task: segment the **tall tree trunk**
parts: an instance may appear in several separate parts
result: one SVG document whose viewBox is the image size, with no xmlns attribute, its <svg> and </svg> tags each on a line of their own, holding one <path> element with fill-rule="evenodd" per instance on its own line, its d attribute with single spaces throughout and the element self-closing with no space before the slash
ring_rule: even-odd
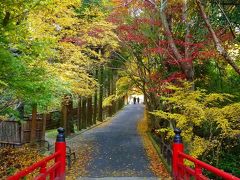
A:
<svg viewBox="0 0 240 180">
<path fill-rule="evenodd" d="M 103 120 L 103 110 L 102 106 L 103 98 L 103 68 L 102 64 L 99 68 L 99 79 L 98 77 L 99 83 L 99 98 L 98 107 L 99 105 L 98 114 L 98 120 L 102 122 Z"/>
<path fill-rule="evenodd" d="M 65 97 L 65 95 L 62 102 L 62 111 L 61 109 L 62 112 L 61 125 L 65 130 L 66 132 L 67 128 L 67 118 L 68 120 L 67 115 L 67 103 Z"/>
<path fill-rule="evenodd" d="M 167 35 L 167 37 L 169 45 L 170 46 L 177 61 L 179 62 L 180 66 L 188 81 L 192 82 L 194 79 L 193 63 L 191 62 L 187 62 L 183 61 L 183 57 L 182 56 L 177 48 L 173 38 L 172 33 L 169 27 L 169 24 L 167 20 L 166 15 L 164 11 L 161 11 L 160 13 L 161 19 L 164 29 L 164 30 Z"/>
<path fill-rule="evenodd" d="M 77 112 L 78 126 L 78 127 L 79 132 L 82 128 L 82 106 L 81 97 L 79 97 L 78 100 L 78 108 Z"/>
<path fill-rule="evenodd" d="M 64 95 L 64 97 L 62 101 L 62 112 L 61 125 L 65 130 L 67 136 L 71 134 L 70 133 L 74 132 L 74 128 L 73 124 L 72 115 L 73 104 L 71 95 Z"/>
<path fill-rule="evenodd" d="M 229 55 L 228 53 L 222 45 L 215 32 L 212 27 L 208 17 L 205 12 L 204 8 L 201 2 L 201 0 L 196 0 L 197 5 L 201 15 L 204 21 L 205 22 L 209 32 L 210 33 L 212 37 L 216 48 L 219 53 L 225 60 L 235 71 L 237 73 L 240 75 L 240 68 L 238 66 L 234 61 Z"/>
<path fill-rule="evenodd" d="M 82 128 L 85 129 L 87 128 L 87 119 L 86 110 L 86 106 L 87 102 L 85 97 L 83 97 L 82 100 Z"/>
<path fill-rule="evenodd" d="M 37 119 L 37 105 L 36 103 L 32 105 L 32 111 L 31 126 L 30 139 L 30 143 L 34 143 L 36 140 L 36 133 Z"/>
<path fill-rule="evenodd" d="M 190 25 L 188 19 L 188 0 L 184 0 L 183 7 L 183 21 L 185 25 L 185 32 L 186 30 L 185 35 L 185 59 L 189 59 L 190 57 L 190 45 L 189 47 L 190 39 L 189 37 L 190 33 Z"/>
<path fill-rule="evenodd" d="M 43 113 L 42 126 L 42 135 L 41 140 L 45 140 L 45 135 L 46 127 L 47 113 Z"/>
<path fill-rule="evenodd" d="M 97 104 L 98 106 L 97 100 L 98 102 L 98 90 L 95 90 L 94 99 L 94 106 L 93 110 L 94 108 L 93 112 L 94 110 L 93 115 L 93 124 L 96 124 L 97 118 L 98 108 Z M 97 80 L 98 76 L 98 70 L 96 70 L 95 73 L 95 77 Z"/>
<path fill-rule="evenodd" d="M 111 84 L 112 88 L 112 94 L 115 95 L 116 95 L 116 77 L 117 79 L 115 70 L 112 69 L 112 86 Z M 116 112 L 116 102 L 115 100 L 112 104 L 112 109 L 114 115 Z"/>
<path fill-rule="evenodd" d="M 183 21 L 185 25 L 185 54 L 184 52 L 185 58 L 186 60 L 190 60 L 191 58 L 190 45 L 190 41 L 191 41 L 189 37 L 190 33 L 190 23 L 188 19 L 188 0 L 184 0 L 183 5 Z M 191 74 L 192 78 L 190 78 L 191 83 L 192 82 L 194 77 L 194 67 L 192 62 L 188 62 L 191 64 L 191 72 L 192 70 Z M 193 91 L 195 88 L 195 86 L 193 82 L 191 88 Z"/>
<path fill-rule="evenodd" d="M 94 104 L 93 108 L 94 106 L 93 111 L 93 124 L 96 124 L 97 119 L 98 107 L 97 100 L 98 102 L 98 96 L 97 91 L 95 91 L 94 98 Z"/>
<path fill-rule="evenodd" d="M 92 105 L 92 97 L 88 97 L 87 102 L 87 117 L 88 125 L 89 127 L 93 125 L 92 118 L 92 112 L 93 114 Z"/>
<path fill-rule="evenodd" d="M 69 134 L 74 133 L 74 129 L 73 114 L 73 100 L 71 95 L 68 96 L 69 98 L 67 106 L 67 122 L 68 122 L 67 124 L 67 128 L 66 133 L 67 131 L 67 135 L 71 135 Z"/>
<path fill-rule="evenodd" d="M 110 69 L 108 71 L 108 85 L 107 83 L 108 91 L 107 89 L 108 96 L 111 96 L 112 94 L 112 80 L 113 82 L 112 77 L 112 73 Z M 108 116 L 112 116 L 112 112 L 113 114 L 112 109 L 112 105 L 108 107 Z"/>
</svg>

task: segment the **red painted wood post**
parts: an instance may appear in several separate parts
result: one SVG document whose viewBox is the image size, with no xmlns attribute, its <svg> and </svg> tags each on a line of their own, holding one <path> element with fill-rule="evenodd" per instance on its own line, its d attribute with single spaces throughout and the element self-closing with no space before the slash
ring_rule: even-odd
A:
<svg viewBox="0 0 240 180">
<path fill-rule="evenodd" d="M 197 164 L 195 164 L 195 173 L 196 179 L 200 178 L 198 177 L 202 175 L 202 168 Z"/>
<path fill-rule="evenodd" d="M 46 166 L 47 168 L 47 162 L 45 163 L 41 166 L 40 171 L 41 174 L 45 174 L 47 170 Z"/>
<path fill-rule="evenodd" d="M 56 162 L 60 162 L 60 168 L 58 168 L 56 172 L 56 176 L 61 180 L 65 180 L 66 168 L 66 145 L 64 132 L 64 128 L 58 128 L 58 133 L 55 145 L 55 152 L 60 152 L 60 155 L 56 158 Z"/>
<path fill-rule="evenodd" d="M 172 148 L 173 152 L 172 163 L 172 172 L 174 180 L 178 180 L 180 178 L 177 178 L 182 176 L 181 171 L 180 171 L 178 166 L 181 164 L 183 164 L 183 159 L 181 158 L 179 158 L 179 152 L 183 152 L 184 151 L 184 147 L 182 142 L 182 138 L 180 134 L 181 134 L 181 130 L 177 128 L 176 129 L 175 127 L 174 132 L 175 133 L 173 146 Z"/>
</svg>

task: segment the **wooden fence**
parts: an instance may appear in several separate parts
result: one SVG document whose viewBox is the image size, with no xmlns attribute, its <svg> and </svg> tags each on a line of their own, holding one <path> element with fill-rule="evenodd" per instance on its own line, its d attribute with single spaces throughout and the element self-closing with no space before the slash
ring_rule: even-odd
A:
<svg viewBox="0 0 240 180">
<path fill-rule="evenodd" d="M 55 110 L 57 111 L 52 111 L 46 114 L 46 130 L 56 129 L 56 128 L 60 127 L 61 123 L 60 125 L 60 121 L 62 117 L 61 111 Z M 42 119 L 43 119 L 43 114 L 38 114 L 38 117 Z"/>
<path fill-rule="evenodd" d="M 31 127 L 31 114 L 30 116 L 25 118 L 25 120 L 20 122 L 16 121 L 9 121 L 11 120 L 5 121 L 0 121 L 0 147 L 11 146 L 13 147 L 22 145 L 22 144 L 31 142 L 30 141 Z M 62 111 L 52 111 L 52 112 L 48 112 L 46 115 L 46 120 L 45 129 L 48 130 L 55 129 L 61 126 Z M 37 114 L 36 133 L 36 137 L 35 141 L 44 140 L 45 138 L 43 134 L 45 130 L 44 131 L 43 122 L 43 118 L 44 114 Z M 77 108 L 73 108 L 72 115 L 74 122 L 76 121 L 77 117 Z"/>
<path fill-rule="evenodd" d="M 37 114 L 35 133 L 35 141 L 45 140 L 45 130 L 55 129 L 61 126 L 66 129 L 66 136 L 75 131 L 70 131 L 74 125 L 79 128 L 78 130 L 84 129 L 91 126 L 97 122 L 95 121 L 100 121 L 96 115 L 94 120 L 93 112 L 96 114 L 98 110 L 93 108 L 95 104 L 86 104 L 84 108 L 80 107 L 76 108 L 70 107 L 70 111 L 67 106 L 66 114 L 64 116 L 64 111 L 53 111 L 46 114 Z M 14 121 L 0 121 L 0 147 L 7 146 L 19 146 L 25 143 L 30 143 L 31 132 L 32 118 L 30 114 L 25 120 L 20 122 Z M 111 116 L 124 106 L 124 101 L 125 100 L 121 99 L 116 102 L 115 106 L 110 112 L 108 107 L 102 109 L 102 119 L 106 119 L 106 118 Z M 91 109 L 91 111 L 87 110 Z"/>
<path fill-rule="evenodd" d="M 29 119 L 27 120 L 22 122 L 22 123 L 15 121 L 0 121 L 0 147 L 9 146 L 13 146 L 13 147 L 22 145 L 22 144 L 31 142 L 30 141 L 31 125 L 31 120 Z M 44 135 L 43 134 L 43 124 L 42 119 L 38 118 L 37 120 L 36 131 L 36 141 L 43 139 Z"/>
</svg>

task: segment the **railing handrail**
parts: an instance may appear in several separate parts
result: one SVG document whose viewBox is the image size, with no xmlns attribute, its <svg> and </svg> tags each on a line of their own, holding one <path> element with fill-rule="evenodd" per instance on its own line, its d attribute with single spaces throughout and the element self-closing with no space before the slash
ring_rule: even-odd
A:
<svg viewBox="0 0 240 180">
<path fill-rule="evenodd" d="M 35 176 L 34 180 L 45 180 L 48 175 L 50 174 L 51 176 L 51 172 L 55 172 L 53 171 L 61 166 L 61 163 L 59 162 L 57 162 L 47 170 L 45 170 L 47 171 L 40 174 L 36 177 Z M 53 179 L 54 179 L 54 177 L 50 177 L 50 180 Z"/>
<path fill-rule="evenodd" d="M 190 177 L 194 177 L 197 179 L 203 180 L 210 179 L 208 178 L 202 174 L 202 169 L 204 169 L 218 176 L 228 180 L 240 180 L 240 178 L 237 177 L 229 173 L 223 171 L 206 163 L 199 160 L 189 155 L 184 153 L 184 147 L 182 142 L 181 131 L 181 130 L 177 128 L 174 130 L 175 136 L 174 135 L 173 151 L 172 166 L 173 176 L 174 180 L 186 179 L 190 179 Z M 195 167 L 194 169 L 184 164 L 184 159 L 185 159 L 194 163 Z"/>
<path fill-rule="evenodd" d="M 64 133 L 64 129 L 62 128 L 58 128 L 58 132 L 57 139 L 55 145 L 55 153 L 52 154 L 35 163 L 29 167 L 23 170 L 22 170 L 14 175 L 7 178 L 7 180 L 18 180 L 23 177 L 24 177 L 33 172 L 38 168 L 40 168 L 39 174 L 33 179 L 38 180 L 45 180 L 50 174 L 50 180 L 55 179 L 63 180 L 65 179 L 66 153 L 66 145 Z M 53 160 L 54 158 L 55 160 L 54 164 L 49 167 L 47 167 L 47 163 Z"/>
<path fill-rule="evenodd" d="M 219 169 L 204 162 L 192 157 L 192 156 L 189 155 L 182 152 L 178 152 L 178 154 L 181 158 L 186 159 L 194 163 L 196 167 L 197 165 L 199 168 L 203 168 L 213 173 L 214 173 L 214 174 L 229 180 L 238 180 L 240 179 L 236 177 L 231 174 L 227 173 L 222 170 Z"/>
<path fill-rule="evenodd" d="M 9 180 L 13 180 L 13 177 L 14 179 L 23 177 L 27 175 L 32 172 L 38 168 L 39 168 L 43 166 L 48 162 L 55 158 L 61 154 L 60 151 L 58 151 L 51 155 L 46 157 L 39 161 L 35 163 L 29 167 L 26 168 L 17 173 L 12 177 L 11 175 L 8 179 Z"/>
</svg>

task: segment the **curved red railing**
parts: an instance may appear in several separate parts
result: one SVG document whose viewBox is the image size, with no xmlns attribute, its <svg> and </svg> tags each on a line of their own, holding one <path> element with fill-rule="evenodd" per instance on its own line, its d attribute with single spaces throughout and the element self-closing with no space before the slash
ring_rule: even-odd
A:
<svg viewBox="0 0 240 180">
<path fill-rule="evenodd" d="M 57 138 L 55 145 L 55 153 L 47 157 L 27 168 L 19 172 L 14 175 L 7 178 L 7 180 L 18 180 L 25 177 L 36 170 L 39 169 L 39 173 L 35 178 L 34 176 L 34 180 L 44 180 L 48 179 L 52 180 L 56 179 L 61 180 L 65 180 L 65 176 L 66 158 L 66 144 L 64 134 L 64 129 L 59 127 L 58 132 L 59 132 Z M 54 164 L 47 168 L 47 164 L 51 161 L 53 161 L 54 159 Z"/>
<path fill-rule="evenodd" d="M 189 180 L 193 177 L 197 180 L 209 180 L 209 178 L 204 175 L 203 175 L 202 171 L 203 169 L 208 171 L 216 175 L 217 176 L 227 180 L 240 180 L 240 178 L 239 178 L 214 167 L 195 158 L 191 156 L 184 153 L 184 149 L 181 136 L 180 135 L 181 131 L 178 129 L 174 129 L 175 134 L 173 146 L 173 157 L 172 164 L 173 178 L 176 180 Z M 194 169 L 184 164 L 184 160 L 187 160 L 193 163 L 194 163 Z"/>
</svg>

